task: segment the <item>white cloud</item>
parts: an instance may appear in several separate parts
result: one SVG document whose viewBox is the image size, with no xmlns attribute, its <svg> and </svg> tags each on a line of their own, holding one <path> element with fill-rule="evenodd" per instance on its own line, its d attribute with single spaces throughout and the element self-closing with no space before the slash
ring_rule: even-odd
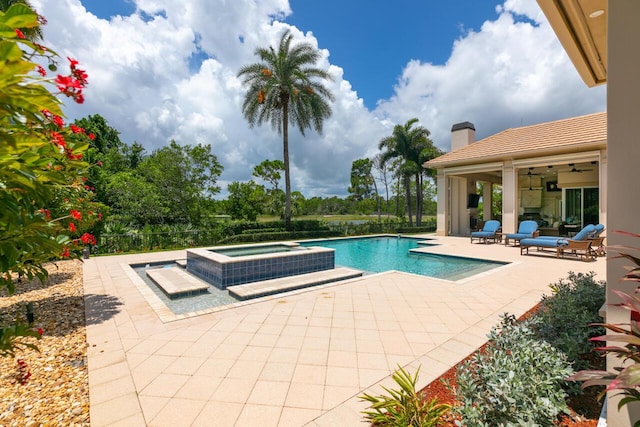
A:
<svg viewBox="0 0 640 427">
<path fill-rule="evenodd" d="M 450 58 L 445 65 L 439 66 L 412 61 L 405 68 L 392 98 L 380 104 L 376 113 L 395 122 L 402 122 L 411 117 L 418 117 L 422 125 L 432 130 L 432 138 L 437 145 L 447 150 L 450 146 L 449 132 L 452 124 L 468 120 L 475 124 L 478 138 L 482 138 L 505 129 L 605 110 L 605 88 L 589 89 L 582 81 L 557 40 L 556 36 L 533 0 L 509 0 L 499 8 L 499 18 L 493 21 L 486 21 L 478 32 L 470 32 L 455 42 Z"/>
<path fill-rule="evenodd" d="M 50 22 L 45 28 L 46 42 L 63 56 L 76 57 L 89 74 L 86 103 L 80 107 L 67 102 L 67 113 L 70 119 L 100 113 L 120 134 L 124 142 L 141 142 L 149 151 L 167 144 L 172 138 L 182 144 L 209 143 L 225 168 L 220 184 L 224 187 L 230 181 L 251 179 L 251 168 L 265 159 L 282 158 L 282 139 L 268 124 L 250 129 L 241 113 L 243 90 L 236 74 L 241 65 L 257 61 L 253 53 L 257 46 L 275 45 L 283 29 L 290 26 L 275 19 L 291 13 L 287 0 L 183 0 L 136 0 L 137 13 L 128 17 L 115 17 L 108 21 L 96 17 L 86 11 L 78 0 L 33 0 L 33 4 Z M 303 138 L 296 129 L 289 130 L 293 188 L 307 195 L 344 195 L 348 186 L 351 161 L 376 154 L 378 141 L 390 133 L 393 125 L 418 116 L 421 125 L 430 129 L 436 145 L 448 149 L 450 125 L 462 121 L 473 121 L 479 138 L 512 127 L 605 109 L 604 89 L 587 89 L 573 68 L 534 0 L 508 0 L 497 8 L 499 18 L 485 22 L 479 31 L 466 33 L 456 41 L 447 64 L 439 66 L 412 61 L 405 66 L 392 98 L 380 101 L 375 111 L 368 111 L 343 75 L 340 64 L 329 64 L 329 52 L 325 50 L 319 66 L 328 69 L 336 80 L 329 85 L 336 98 L 332 117 L 326 121 L 322 136 L 310 130 Z M 304 40 L 318 47 L 314 35 L 291 28 L 296 40 Z"/>
</svg>

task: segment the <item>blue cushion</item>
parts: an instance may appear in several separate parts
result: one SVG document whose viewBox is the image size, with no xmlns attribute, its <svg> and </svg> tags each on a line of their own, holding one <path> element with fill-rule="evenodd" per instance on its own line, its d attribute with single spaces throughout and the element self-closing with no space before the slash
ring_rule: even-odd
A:
<svg viewBox="0 0 640 427">
<path fill-rule="evenodd" d="M 603 224 L 596 224 L 595 227 L 594 231 L 589 235 L 589 238 L 596 238 L 604 231 L 605 227 Z"/>
<path fill-rule="evenodd" d="M 491 232 L 495 233 L 500 227 L 500 222 L 496 220 L 488 220 L 484 225 L 482 232 Z"/>
<path fill-rule="evenodd" d="M 591 234 L 596 230 L 596 227 L 592 224 L 590 224 L 586 226 L 571 239 L 579 241 L 584 240 Z"/>
<path fill-rule="evenodd" d="M 544 238 L 536 237 L 538 238 L 527 238 L 520 241 L 520 246 L 531 246 L 540 247 L 555 248 L 561 246 L 567 246 L 568 242 L 567 240 L 555 237 L 555 238 L 545 238 L 547 237 L 554 237 L 552 236 L 543 236 Z"/>
<path fill-rule="evenodd" d="M 537 230 L 538 226 L 537 221 L 527 220 L 520 223 L 519 228 L 517 233 L 520 234 L 529 234 L 531 235 Z"/>
<path fill-rule="evenodd" d="M 478 232 L 473 232 L 471 233 L 471 237 L 494 237 L 496 233 L 495 232 L 483 231 L 476 231 Z"/>
<path fill-rule="evenodd" d="M 519 240 L 533 237 L 533 233 L 512 233 L 510 234 L 506 234 L 506 239 L 512 240 Z"/>
</svg>

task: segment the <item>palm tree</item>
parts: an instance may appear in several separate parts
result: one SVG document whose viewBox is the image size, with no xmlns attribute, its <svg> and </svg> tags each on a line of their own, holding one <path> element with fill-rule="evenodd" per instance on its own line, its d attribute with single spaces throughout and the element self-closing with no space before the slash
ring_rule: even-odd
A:
<svg viewBox="0 0 640 427">
<path fill-rule="evenodd" d="M 393 159 L 402 159 L 397 171 L 403 179 L 406 193 L 406 200 L 409 223 L 412 227 L 411 176 L 415 177 L 416 191 L 416 225 L 421 226 L 423 199 L 422 191 L 423 175 L 422 163 L 431 158 L 435 157 L 439 154 L 439 150 L 433 146 L 432 142 L 428 137 L 431 131 L 421 126 L 412 129 L 414 124 L 418 122 L 418 118 L 412 118 L 403 125 L 396 125 L 391 136 L 383 138 L 379 143 L 378 149 L 383 150 L 379 159 L 382 165 Z"/>
<path fill-rule="evenodd" d="M 288 131 L 289 121 L 296 126 L 304 137 L 305 129 L 313 127 L 318 133 L 322 132 L 324 119 L 330 117 L 332 112 L 329 102 L 334 100 L 333 94 L 322 84 L 322 80 L 333 80 L 329 73 L 314 66 L 320 56 L 320 52 L 308 43 L 302 43 L 291 46 L 293 37 L 287 29 L 282 35 L 277 51 L 272 47 L 256 49 L 255 54 L 259 57 L 261 62 L 243 66 L 238 73 L 238 77 L 242 77 L 244 85 L 249 86 L 241 109 L 251 128 L 268 121 L 283 137 L 283 159 L 285 168 L 285 228 L 291 230 L 291 192 Z"/>
</svg>

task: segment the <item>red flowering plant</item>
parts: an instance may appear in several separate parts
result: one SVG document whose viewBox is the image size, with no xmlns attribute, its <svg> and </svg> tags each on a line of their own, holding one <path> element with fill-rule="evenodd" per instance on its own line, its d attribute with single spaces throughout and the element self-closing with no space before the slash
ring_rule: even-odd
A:
<svg viewBox="0 0 640 427">
<path fill-rule="evenodd" d="M 38 38 L 28 36 L 37 32 L 44 20 L 25 4 L 16 3 L 0 14 L 0 93 L 2 97 L 0 104 L 0 216 L 0 289 L 12 294 L 20 278 L 45 280 L 47 276 L 45 263 L 56 259 L 73 247 L 73 238 L 69 235 L 68 218 L 77 217 L 76 211 L 84 215 L 83 204 L 69 206 L 64 219 L 52 215 L 51 208 L 56 193 L 64 189 L 81 187 L 81 177 L 86 174 L 90 165 L 82 160 L 90 138 L 65 126 L 60 96 L 67 96 L 80 103 L 84 101 L 83 90 L 87 83 L 87 74 L 79 68 L 76 60 L 68 59 L 70 71 L 68 75 L 57 74 L 57 54 L 37 42 Z M 15 325 L 0 328 L 0 356 L 12 356 L 16 348 L 33 348 L 28 339 L 41 336 L 30 322 L 26 325 L 16 321 Z M 41 64 L 48 62 L 48 72 Z"/>
<path fill-rule="evenodd" d="M 592 338 L 591 341 L 606 344 L 594 350 L 607 354 L 613 355 L 620 361 L 620 365 L 613 368 L 613 371 L 589 370 L 579 371 L 568 379 L 574 381 L 583 381 L 582 388 L 601 385 L 605 384 L 606 388 L 601 395 L 609 391 L 620 393 L 621 398 L 618 404 L 618 409 L 633 402 L 640 402 L 640 298 L 636 295 L 640 294 L 640 286 L 635 285 L 635 290 L 631 292 L 612 291 L 620 298 L 620 303 L 610 304 L 630 311 L 630 323 L 614 324 L 610 323 L 598 324 L 598 326 L 604 326 L 608 331 L 606 335 Z M 640 253 L 640 247 L 616 246 L 610 246 L 606 249 L 619 253 L 614 258 L 625 258 L 633 263 L 625 267 L 626 273 L 621 279 L 626 282 L 640 284 L 640 257 L 634 254 Z M 623 231 L 614 231 L 617 233 L 636 238 L 640 238 L 640 234 Z M 640 420 L 636 420 L 633 425 L 636 427 L 640 427 Z"/>
</svg>

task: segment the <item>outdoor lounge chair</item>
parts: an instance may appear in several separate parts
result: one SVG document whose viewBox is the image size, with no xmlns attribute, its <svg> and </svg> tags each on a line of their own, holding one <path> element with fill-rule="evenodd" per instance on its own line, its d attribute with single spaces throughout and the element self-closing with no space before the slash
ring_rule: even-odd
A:
<svg viewBox="0 0 640 427">
<path fill-rule="evenodd" d="M 566 253 L 572 254 L 581 257 L 586 261 L 591 260 L 593 255 L 591 246 L 593 241 L 588 237 L 593 234 L 596 229 L 594 225 L 590 224 L 586 226 L 571 239 L 559 238 L 552 236 L 541 236 L 534 238 L 527 238 L 520 240 L 521 255 L 528 254 L 530 247 L 536 247 L 539 252 L 543 252 L 547 249 L 551 249 L 555 250 L 557 259 L 561 257 Z"/>
<path fill-rule="evenodd" d="M 595 231 L 587 237 L 592 241 L 591 250 L 592 248 L 592 255 L 596 257 L 599 256 L 606 256 L 606 248 L 604 242 L 605 237 L 601 235 L 605 228 L 604 224 L 597 224 L 595 227 Z"/>
<path fill-rule="evenodd" d="M 516 245 L 519 244 L 520 240 L 527 238 L 534 238 L 539 235 L 538 226 L 538 222 L 531 220 L 521 221 L 517 233 L 509 233 L 504 236 L 505 241 L 505 245 L 508 245 L 510 240 L 514 241 Z"/>
<path fill-rule="evenodd" d="M 500 222 L 496 220 L 490 220 L 485 222 L 482 230 L 480 231 L 471 232 L 471 244 L 473 241 L 475 239 L 482 241 L 486 244 L 490 240 L 496 241 L 498 231 L 500 228 Z"/>
</svg>

